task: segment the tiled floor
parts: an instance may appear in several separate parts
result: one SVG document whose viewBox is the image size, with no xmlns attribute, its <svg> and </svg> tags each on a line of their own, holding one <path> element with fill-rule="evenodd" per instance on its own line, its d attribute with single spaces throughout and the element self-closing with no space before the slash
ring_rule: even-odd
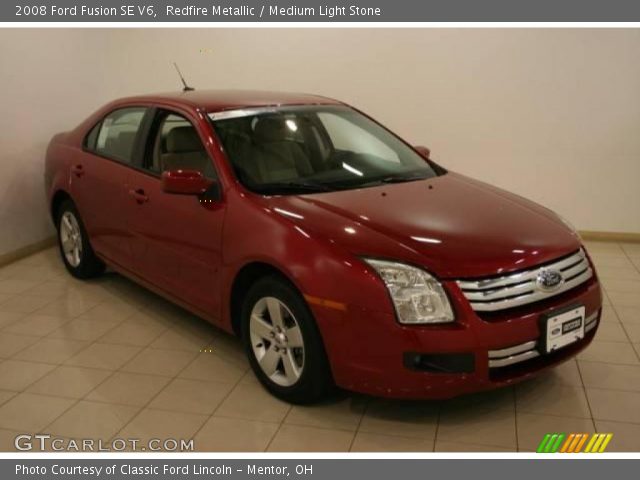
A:
<svg viewBox="0 0 640 480">
<path fill-rule="evenodd" d="M 0 450 L 13 450 L 13 438 L 20 433 L 47 433 L 64 438 L 193 438 L 198 451 L 325 451 L 531 451 L 546 432 L 614 432 L 609 450 L 640 451 L 640 244 L 587 243 L 596 262 L 606 293 L 603 321 L 595 342 L 580 357 L 533 381 L 508 389 L 442 402 L 406 402 L 375 399 L 351 394 L 339 394 L 321 406 L 293 407 L 268 395 L 255 381 L 238 341 L 119 276 L 111 273 L 91 282 L 77 282 L 65 272 L 54 248 L 0 269 Z M 210 346 L 213 352 L 200 352 Z"/>
</svg>

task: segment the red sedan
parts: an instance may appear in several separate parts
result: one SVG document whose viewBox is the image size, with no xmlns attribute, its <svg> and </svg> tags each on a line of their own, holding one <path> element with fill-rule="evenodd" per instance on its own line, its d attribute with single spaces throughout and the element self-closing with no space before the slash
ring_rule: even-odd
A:
<svg viewBox="0 0 640 480">
<path fill-rule="evenodd" d="M 72 131 L 54 136 L 47 153 L 45 178 L 51 213 L 58 230 L 62 260 L 73 277 L 88 278 L 101 274 L 107 265 L 243 339 L 253 370 L 265 387 L 278 397 L 299 403 L 317 400 L 334 386 L 387 397 L 444 398 L 519 381 L 574 355 L 592 340 L 600 320 L 602 297 L 595 270 L 576 232 L 554 212 L 510 193 L 450 171 L 429 160 L 429 149 L 411 146 L 365 114 L 341 102 L 319 96 L 263 92 L 191 91 L 122 99 L 105 106 Z"/>
</svg>

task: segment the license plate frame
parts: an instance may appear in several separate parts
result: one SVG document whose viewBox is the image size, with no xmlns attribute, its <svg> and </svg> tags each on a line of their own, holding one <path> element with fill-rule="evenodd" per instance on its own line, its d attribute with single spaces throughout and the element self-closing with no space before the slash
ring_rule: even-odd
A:
<svg viewBox="0 0 640 480">
<path fill-rule="evenodd" d="M 540 327 L 540 350 L 542 354 L 550 354 L 575 343 L 583 339 L 585 335 L 585 325 L 586 309 L 584 305 L 579 304 L 553 311 L 541 316 Z"/>
</svg>

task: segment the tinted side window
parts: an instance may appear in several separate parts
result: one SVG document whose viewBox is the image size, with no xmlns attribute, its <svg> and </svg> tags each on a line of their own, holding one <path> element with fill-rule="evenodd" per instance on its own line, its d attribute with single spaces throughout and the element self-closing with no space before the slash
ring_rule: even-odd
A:
<svg viewBox="0 0 640 480">
<path fill-rule="evenodd" d="M 127 164 L 132 163 L 133 150 L 135 145 L 135 141 L 143 119 L 146 112 L 146 108 L 138 107 L 125 108 L 114 111 L 104 118 L 100 125 L 100 129 L 92 149 L 97 153 L 117 160 Z M 90 142 L 93 130 L 87 139 L 87 147 L 91 148 L 92 144 Z"/>
<path fill-rule="evenodd" d="M 152 171 L 158 173 L 169 170 L 187 169 L 199 171 L 207 178 L 216 179 L 216 174 L 213 165 L 195 128 L 189 120 L 177 114 L 166 112 L 162 112 L 152 150 L 151 161 L 147 168 Z"/>
</svg>

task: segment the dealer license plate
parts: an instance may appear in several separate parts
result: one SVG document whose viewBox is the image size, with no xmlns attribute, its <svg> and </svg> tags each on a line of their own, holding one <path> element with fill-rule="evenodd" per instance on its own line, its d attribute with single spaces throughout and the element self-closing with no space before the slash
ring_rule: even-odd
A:
<svg viewBox="0 0 640 480">
<path fill-rule="evenodd" d="M 544 346 L 545 353 L 549 353 L 557 350 L 584 338 L 585 332 L 584 326 L 585 314 L 585 306 L 578 306 L 557 314 L 550 314 L 544 319 L 542 331 L 546 334 Z"/>
</svg>

